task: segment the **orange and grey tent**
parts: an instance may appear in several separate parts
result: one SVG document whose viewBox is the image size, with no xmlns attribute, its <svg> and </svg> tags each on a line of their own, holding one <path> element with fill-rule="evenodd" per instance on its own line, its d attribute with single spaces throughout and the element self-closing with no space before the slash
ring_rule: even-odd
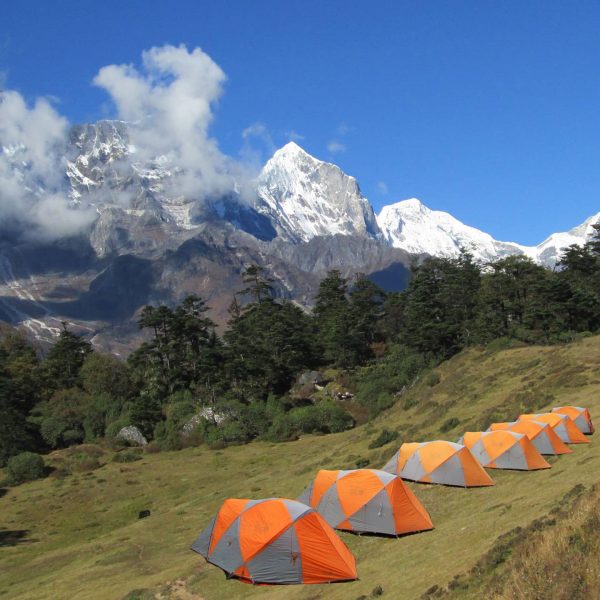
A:
<svg viewBox="0 0 600 600">
<path fill-rule="evenodd" d="M 524 414 L 519 416 L 519 420 L 533 420 L 550 424 L 560 439 L 566 443 L 589 443 L 589 440 L 581 432 L 577 427 L 571 418 L 566 415 L 555 413 L 542 413 L 540 414 Z"/>
<path fill-rule="evenodd" d="M 384 471 L 367 469 L 356 470 L 320 470 L 313 481 L 298 500 L 314 507 L 331 527 L 343 530 L 393 535 L 399 535 L 433 529 L 433 524 L 426 510 L 405 483 L 398 476 Z"/>
<path fill-rule="evenodd" d="M 336 533 L 313 508 L 294 500 L 274 498 L 260 500 L 238 499 L 227 499 L 209 525 L 192 545 L 192 549 L 202 555 L 208 562 L 221 568 L 227 576 L 258 584 L 323 583 L 356 580 L 357 575 L 354 557 Z"/>
<path fill-rule="evenodd" d="M 504 430 L 485 432 L 466 432 L 459 442 L 465 445 L 482 466 L 489 468 L 525 470 L 533 470 L 551 468 L 550 464 L 545 460 L 525 434 Z"/>
<path fill-rule="evenodd" d="M 554 430 L 549 424 L 531 420 L 522 420 L 513 422 L 495 423 L 491 424 L 487 431 L 506 430 L 527 435 L 538 452 L 543 455 L 556 455 L 569 453 L 573 452 L 558 436 Z"/>
<path fill-rule="evenodd" d="M 455 486 L 468 487 L 489 486 L 494 485 L 493 481 L 465 446 L 446 441 L 437 441 L 402 444 L 399 450 L 383 468 L 384 471 L 397 474 L 404 479 L 427 483 L 435 483 Z"/>
<path fill-rule="evenodd" d="M 585 434 L 593 434 L 595 430 L 592 421 L 590 413 L 588 409 L 583 407 L 569 406 L 565 406 L 561 407 L 552 408 L 553 413 L 563 414 L 569 416 L 575 423 L 581 432 Z"/>
</svg>

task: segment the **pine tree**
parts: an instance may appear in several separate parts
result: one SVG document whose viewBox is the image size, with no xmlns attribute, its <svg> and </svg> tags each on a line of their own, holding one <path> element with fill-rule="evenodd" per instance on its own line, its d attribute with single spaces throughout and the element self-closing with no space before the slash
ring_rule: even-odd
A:
<svg viewBox="0 0 600 600">
<path fill-rule="evenodd" d="M 340 366 L 350 366 L 353 362 L 353 345 L 351 328 L 350 305 L 347 297 L 348 287 L 348 282 L 338 270 L 331 270 L 320 284 L 313 312 L 317 334 L 317 341 L 322 350 L 323 358 L 326 363 L 334 364 Z"/>
<path fill-rule="evenodd" d="M 244 283 L 249 286 L 239 292 L 239 294 L 250 295 L 256 303 L 260 303 L 264 301 L 271 301 L 273 296 L 273 286 L 274 280 L 265 275 L 265 269 L 257 265 L 253 264 L 246 269 L 242 275 Z"/>
<path fill-rule="evenodd" d="M 47 388 L 52 391 L 64 388 L 71 388 L 77 386 L 79 372 L 88 354 L 92 352 L 91 344 L 68 329 L 67 325 L 64 321 L 58 339 L 49 352 L 43 364 L 45 379 Z"/>
</svg>

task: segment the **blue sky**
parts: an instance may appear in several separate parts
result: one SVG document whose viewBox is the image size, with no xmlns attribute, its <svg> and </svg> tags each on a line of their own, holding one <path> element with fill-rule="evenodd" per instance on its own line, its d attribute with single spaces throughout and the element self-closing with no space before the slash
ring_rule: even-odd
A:
<svg viewBox="0 0 600 600">
<path fill-rule="evenodd" d="M 57 110 L 72 122 L 91 121 L 114 114 L 105 91 L 90 83 L 100 68 L 108 64 L 139 63 L 142 50 L 167 43 L 201 47 L 226 72 L 227 80 L 211 131 L 225 153 L 236 156 L 243 146 L 242 131 L 258 122 L 267 129 L 263 137 L 252 140 L 265 156 L 297 134 L 299 144 L 319 158 L 334 161 L 357 179 L 377 210 L 384 204 L 415 196 L 432 208 L 448 211 L 463 221 L 491 233 L 496 238 L 530 244 L 541 242 L 551 232 L 569 229 L 600 210 L 600 2 L 507 0 L 362 2 L 356 1 L 236 1 L 221 2 L 132 0 L 7 2 L 3 3 L 0 27 L 0 83 L 33 101 L 38 95 L 55 97 Z"/>
</svg>

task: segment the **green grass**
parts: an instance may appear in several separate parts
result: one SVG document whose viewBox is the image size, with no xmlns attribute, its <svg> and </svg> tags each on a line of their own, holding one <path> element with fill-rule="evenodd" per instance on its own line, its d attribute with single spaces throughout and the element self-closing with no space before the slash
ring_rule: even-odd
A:
<svg viewBox="0 0 600 600">
<path fill-rule="evenodd" d="M 278 444 L 260 442 L 213 451 L 205 447 L 157 454 L 145 454 L 139 462 L 122 464 L 111 462 L 111 451 L 98 459 L 104 465 L 94 471 L 32 482 L 10 489 L 0 499 L 0 532 L 28 530 L 27 535 L 0 549 L 0 599 L 121 599 L 136 589 L 138 598 L 158 597 L 184 600 L 263 597 L 286 600 L 328 598 L 353 600 L 382 586 L 384 598 L 416 599 L 433 585 L 445 586 L 455 575 L 468 572 L 491 547 L 499 536 L 547 514 L 577 483 L 588 489 L 599 479 L 600 453 L 595 435 L 591 444 L 573 446 L 575 453 L 550 459 L 552 469 L 529 473 L 489 470 L 496 483 L 494 487 L 470 490 L 409 484 L 430 513 L 435 526 L 434 531 L 396 539 L 341 534 L 356 557 L 360 580 L 346 585 L 256 587 L 225 579 L 222 572 L 188 549 L 225 497 L 297 497 L 319 468 L 351 468 L 359 457 L 369 459 L 371 466 L 381 466 L 397 448 L 395 443 L 369 450 L 368 446 L 383 429 L 398 430 L 400 439 L 406 442 L 440 438 L 455 441 L 464 431 L 479 428 L 491 418 L 513 419 L 521 412 L 563 404 L 585 405 L 600 419 L 600 337 L 596 336 L 566 346 L 512 348 L 495 351 L 472 349 L 435 368 L 441 381 L 432 387 L 426 380 L 414 386 L 374 422 L 344 433 L 306 437 L 294 442 Z M 460 423 L 445 434 L 439 430 L 452 418 Z M 138 511 L 150 508 L 152 516 L 138 521 Z"/>
</svg>

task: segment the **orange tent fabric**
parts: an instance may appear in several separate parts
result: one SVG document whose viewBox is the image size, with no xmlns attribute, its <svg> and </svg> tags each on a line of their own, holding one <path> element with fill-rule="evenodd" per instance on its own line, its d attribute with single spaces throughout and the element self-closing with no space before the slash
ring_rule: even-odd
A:
<svg viewBox="0 0 600 600">
<path fill-rule="evenodd" d="M 491 486 L 494 482 L 465 446 L 442 440 L 419 443 L 405 443 L 383 468 L 384 471 L 397 474 L 404 479 L 427 483 L 435 483 L 447 485 L 466 487 Z"/>
<path fill-rule="evenodd" d="M 209 562 L 221 568 L 227 575 L 247 582 L 265 584 L 322 583 L 357 579 L 355 559 L 343 542 L 319 514 L 310 507 L 295 500 L 274 498 L 262 500 L 227 499 L 209 525 L 192 545 L 192 549 L 202 555 Z"/>
<path fill-rule="evenodd" d="M 487 431 L 506 430 L 527 435 L 540 454 L 553 455 L 567 454 L 573 452 L 558 436 L 554 430 L 549 424 L 531 420 L 523 420 L 519 421 L 498 423 L 492 423 Z"/>
<path fill-rule="evenodd" d="M 485 432 L 466 432 L 459 442 L 464 444 L 484 467 L 491 468 L 525 470 L 533 470 L 550 468 L 551 466 L 536 449 L 525 434 L 504 430 Z"/>
<path fill-rule="evenodd" d="M 320 470 L 314 480 L 299 499 L 315 509 L 333 528 L 357 532 L 365 532 L 392 535 L 398 535 L 433 529 L 429 514 L 405 483 L 396 475 L 373 469 L 359 469 L 357 470 L 337 471 Z"/>
<path fill-rule="evenodd" d="M 592 422 L 591 415 L 587 408 L 574 406 L 564 406 L 560 407 L 552 408 L 552 412 L 566 415 L 571 418 L 582 433 L 587 434 L 593 434 L 595 430 L 594 426 Z"/>
<path fill-rule="evenodd" d="M 566 443 L 589 443 L 589 440 L 581 432 L 577 427 L 571 418 L 566 415 L 555 413 L 542 413 L 540 414 L 523 414 L 519 416 L 519 420 L 532 420 L 550 424 L 561 440 Z"/>
</svg>

